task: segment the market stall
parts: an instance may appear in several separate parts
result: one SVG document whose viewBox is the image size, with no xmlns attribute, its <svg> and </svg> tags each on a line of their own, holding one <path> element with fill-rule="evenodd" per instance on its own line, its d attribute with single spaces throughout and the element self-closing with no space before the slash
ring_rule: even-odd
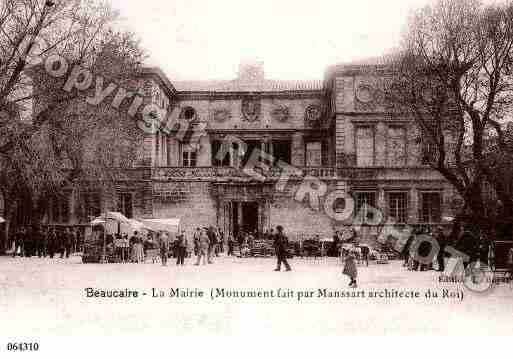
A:
<svg viewBox="0 0 513 359">
<path fill-rule="evenodd" d="M 173 241 L 180 232 L 180 219 L 176 218 L 160 218 L 158 219 L 141 219 L 140 221 L 143 226 L 149 230 L 153 232 L 168 232 L 169 238 Z M 159 251 L 157 245 L 155 245 L 146 249 L 146 258 L 150 258 L 154 263 L 159 255 Z"/>
<path fill-rule="evenodd" d="M 133 232 L 136 225 L 134 221 L 129 219 L 119 212 L 106 212 L 95 218 L 90 222 L 91 230 L 91 235 L 86 240 L 84 244 L 84 252 L 82 258 L 83 263 L 99 263 L 116 262 L 119 256 L 117 250 L 120 246 L 124 248 L 128 248 L 128 241 L 124 237 L 119 238 L 121 233 L 129 234 Z M 143 225 L 137 222 L 137 226 Z M 127 232 L 122 232 L 123 228 Z"/>
<path fill-rule="evenodd" d="M 180 229 L 180 219 L 176 218 L 164 218 L 166 219 L 160 218 L 162 219 L 141 219 L 140 222 L 144 227 L 155 232 L 161 232 L 159 231 L 167 232 L 170 234 L 175 235 L 179 233 Z"/>
</svg>

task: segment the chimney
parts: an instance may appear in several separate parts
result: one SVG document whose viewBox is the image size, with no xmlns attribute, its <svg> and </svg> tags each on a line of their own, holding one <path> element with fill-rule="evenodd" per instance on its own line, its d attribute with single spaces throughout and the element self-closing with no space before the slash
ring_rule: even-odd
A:
<svg viewBox="0 0 513 359">
<path fill-rule="evenodd" d="M 239 66 L 239 81 L 243 83 L 256 83 L 260 82 L 264 80 L 264 65 L 263 61 L 249 60 L 251 61 L 242 61 Z"/>
</svg>

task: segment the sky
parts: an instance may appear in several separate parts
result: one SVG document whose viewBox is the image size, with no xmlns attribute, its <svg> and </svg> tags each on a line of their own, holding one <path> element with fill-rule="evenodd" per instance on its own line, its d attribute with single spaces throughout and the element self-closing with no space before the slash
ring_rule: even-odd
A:
<svg viewBox="0 0 513 359">
<path fill-rule="evenodd" d="M 425 4 L 426 0 L 239 0 L 111 0 L 113 7 L 119 10 L 121 15 L 121 25 L 136 33 L 150 56 L 148 64 L 160 67 L 172 81 L 218 79 L 232 79 L 237 77 L 238 66 L 241 61 L 259 60 L 264 62 L 266 77 L 271 79 L 298 80 L 322 79 L 328 65 L 380 55 L 399 45 L 401 33 L 411 10 Z"/>
</svg>

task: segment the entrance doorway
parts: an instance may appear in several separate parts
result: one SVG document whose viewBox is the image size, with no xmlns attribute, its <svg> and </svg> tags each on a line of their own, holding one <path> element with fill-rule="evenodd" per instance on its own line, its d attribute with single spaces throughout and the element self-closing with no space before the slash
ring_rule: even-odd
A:
<svg viewBox="0 0 513 359">
<path fill-rule="evenodd" d="M 258 219 L 259 207 L 257 202 L 242 202 L 242 227 L 245 232 L 258 232 Z"/>
<path fill-rule="evenodd" d="M 231 217 L 233 232 L 236 237 L 241 231 L 248 232 L 259 232 L 259 206 L 258 202 L 232 202 L 231 208 L 232 209 Z"/>
</svg>

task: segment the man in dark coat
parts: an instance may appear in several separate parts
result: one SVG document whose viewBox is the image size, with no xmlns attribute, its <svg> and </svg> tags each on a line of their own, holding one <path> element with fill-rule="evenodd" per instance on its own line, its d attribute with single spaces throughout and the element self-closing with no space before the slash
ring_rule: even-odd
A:
<svg viewBox="0 0 513 359">
<path fill-rule="evenodd" d="M 283 227 L 280 225 L 276 227 L 277 232 L 274 239 L 274 247 L 276 252 L 277 260 L 277 267 L 275 271 L 281 271 L 281 263 L 285 264 L 286 271 L 291 271 L 291 268 L 287 260 L 287 245 L 288 241 L 286 237 L 283 232 Z"/>
<path fill-rule="evenodd" d="M 439 251 L 437 255 L 438 271 L 440 272 L 444 272 L 445 270 L 445 265 L 444 261 L 445 253 L 445 249 L 447 245 L 447 240 L 442 227 L 438 227 L 438 231 L 436 239 L 438 243 L 439 247 Z"/>
<path fill-rule="evenodd" d="M 479 258 L 479 248 L 480 242 L 479 238 L 478 229 L 474 224 L 468 223 L 463 226 L 464 230 L 456 245 L 457 249 L 464 253 L 465 255 L 469 256 L 469 260 L 463 264 L 466 270 L 468 264 L 476 262 Z"/>
<path fill-rule="evenodd" d="M 32 227 L 29 227 L 24 230 L 24 253 L 25 257 L 31 257 L 33 254 L 33 249 L 34 245 L 33 240 L 33 236 L 34 232 Z"/>
<path fill-rule="evenodd" d="M 187 253 L 187 249 L 188 245 L 185 230 L 182 229 L 181 233 L 177 236 L 177 265 L 184 265 L 184 261 Z"/>
<path fill-rule="evenodd" d="M 66 247 L 66 240 L 67 242 L 66 236 L 67 238 L 66 233 L 63 229 L 59 230 L 57 235 L 58 245 L 58 252 L 60 252 L 60 257 L 61 259 L 64 258 Z"/>
<path fill-rule="evenodd" d="M 35 248 L 37 256 L 40 258 L 44 255 L 44 235 L 40 227 L 36 227 L 34 231 L 34 236 Z"/>
<path fill-rule="evenodd" d="M 48 245 L 48 251 L 50 258 L 53 258 L 55 254 L 57 247 L 57 236 L 56 232 L 54 228 L 53 228 L 49 231 L 48 236 L 48 241 L 47 239 Z"/>
<path fill-rule="evenodd" d="M 213 263 L 212 259 L 214 254 L 215 254 L 215 249 L 217 245 L 218 240 L 213 226 L 210 226 L 207 231 L 207 235 L 209 239 L 209 245 L 207 259 L 209 264 Z"/>
<path fill-rule="evenodd" d="M 39 254 L 38 252 L 39 257 L 46 257 L 48 252 L 48 229 L 42 230 L 44 229 L 40 229 L 39 232 L 40 243 L 39 246 Z"/>
<path fill-rule="evenodd" d="M 70 254 L 72 250 L 73 245 L 75 241 L 75 235 L 71 229 L 69 227 L 66 231 L 65 236 L 65 243 L 66 258 L 69 258 Z"/>
<path fill-rule="evenodd" d="M 19 252 L 20 256 L 24 257 L 25 237 L 25 231 L 23 227 L 16 232 L 16 233 L 14 237 L 14 249 L 13 256 L 14 258 L 19 250 Z"/>
</svg>

